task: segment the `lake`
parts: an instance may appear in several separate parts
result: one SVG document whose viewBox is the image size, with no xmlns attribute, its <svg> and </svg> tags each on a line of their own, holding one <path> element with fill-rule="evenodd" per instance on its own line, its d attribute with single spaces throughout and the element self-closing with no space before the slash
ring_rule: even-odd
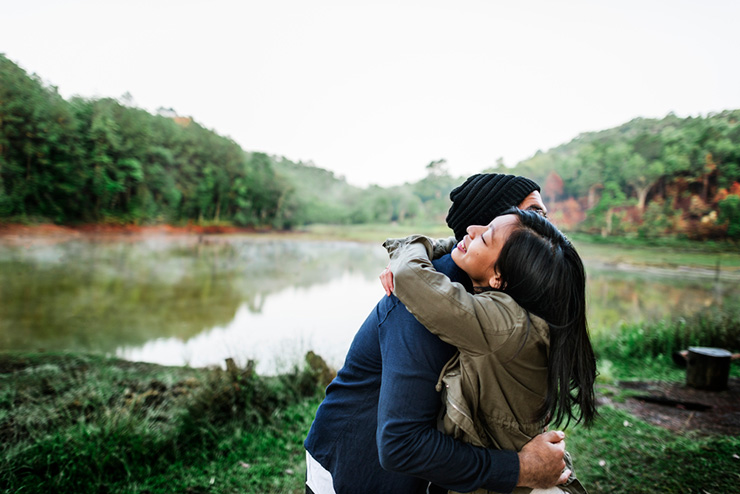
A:
<svg viewBox="0 0 740 494">
<path fill-rule="evenodd" d="M 255 359 L 258 373 L 270 374 L 287 370 L 299 361 L 311 349 L 335 367 L 339 367 L 357 329 L 383 293 L 377 277 L 388 261 L 384 249 L 377 244 L 317 241 L 245 235 L 191 236 L 164 235 L 144 237 L 87 236 L 71 239 L 13 242 L 0 245 L 0 345 L 7 350 L 80 351 L 99 352 L 137 361 L 194 366 L 221 365 L 230 356 L 242 365 Z M 640 268 L 589 257 L 589 248 L 581 251 L 587 264 L 589 320 L 593 332 L 609 331 L 623 322 L 639 322 L 691 314 L 705 307 L 740 303 L 740 277 L 737 272 L 673 268 Z"/>
</svg>

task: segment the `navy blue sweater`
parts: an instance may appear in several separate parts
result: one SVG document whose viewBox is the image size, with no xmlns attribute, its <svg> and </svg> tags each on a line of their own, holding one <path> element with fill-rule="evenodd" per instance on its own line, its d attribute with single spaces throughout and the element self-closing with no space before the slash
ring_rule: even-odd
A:
<svg viewBox="0 0 740 494">
<path fill-rule="evenodd" d="M 482 449 L 456 441 L 437 430 L 436 425 L 441 405 L 440 394 L 434 389 L 441 369 L 456 350 L 427 331 L 395 296 L 385 297 L 377 304 L 355 336 L 342 367 L 326 391 L 326 397 L 320 406 L 304 444 L 307 450 L 332 475 L 336 494 L 353 493 L 411 494 L 424 492 L 429 481 L 455 491 L 468 492 L 481 487 L 500 492 L 509 492 L 515 487 L 519 473 L 518 457 L 515 452 Z M 446 274 L 454 281 L 469 283 L 467 277 L 447 255 L 434 262 L 435 269 Z"/>
</svg>

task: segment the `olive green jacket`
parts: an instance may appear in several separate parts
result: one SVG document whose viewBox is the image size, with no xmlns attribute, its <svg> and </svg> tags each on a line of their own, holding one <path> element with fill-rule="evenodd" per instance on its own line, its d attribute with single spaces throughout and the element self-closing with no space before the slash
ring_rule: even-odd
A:
<svg viewBox="0 0 740 494">
<path fill-rule="evenodd" d="M 384 244 L 391 257 L 390 267 L 394 277 L 394 293 L 421 324 L 444 341 L 458 348 L 458 352 L 441 371 L 438 390 L 443 392 L 445 411 L 440 427 L 445 433 L 477 446 L 518 451 L 531 439 L 544 430 L 547 421 L 536 418 L 547 393 L 549 326 L 544 320 L 522 308 L 507 294 L 497 291 L 489 291 L 471 296 L 460 283 L 452 283 L 447 276 L 434 270 L 430 259 L 451 251 L 457 241 L 452 238 L 435 242 L 427 237 L 415 235 L 404 239 L 389 239 Z M 572 493 L 586 493 L 573 475 L 562 489 Z M 526 493 L 531 489 L 517 488 L 514 493 Z"/>
</svg>

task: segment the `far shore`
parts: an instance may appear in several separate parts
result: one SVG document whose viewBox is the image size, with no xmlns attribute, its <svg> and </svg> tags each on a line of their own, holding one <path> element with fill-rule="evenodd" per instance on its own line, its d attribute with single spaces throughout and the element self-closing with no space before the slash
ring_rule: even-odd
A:
<svg viewBox="0 0 740 494">
<path fill-rule="evenodd" d="M 443 225 L 400 225 L 396 223 L 391 224 L 351 225 L 312 225 L 295 229 L 281 230 L 268 227 L 243 227 L 225 224 L 200 225 L 196 224 L 175 225 L 169 224 L 145 225 L 104 223 L 98 224 L 58 225 L 51 223 L 43 223 L 29 224 L 0 222 L 0 245 L 20 245 L 53 243 L 79 239 L 137 240 L 156 236 L 161 237 L 178 237 L 189 236 L 196 238 L 208 236 L 212 239 L 220 236 L 251 235 L 261 238 L 278 237 L 283 238 L 297 237 L 303 240 L 322 240 L 368 242 L 383 242 L 387 237 L 400 236 L 418 232 L 435 237 L 445 237 L 452 233 Z"/>
<path fill-rule="evenodd" d="M 0 237 L 17 236 L 67 236 L 72 237 L 86 235 L 136 235 L 159 234 L 220 234 L 273 232 L 272 230 L 249 227 L 241 227 L 226 225 L 198 225 L 190 224 L 178 226 L 166 224 L 156 225 L 114 224 L 57 225 L 49 223 L 35 224 L 31 225 L 16 223 L 0 223 Z"/>
<path fill-rule="evenodd" d="M 387 238 L 403 237 L 412 233 L 420 233 L 436 238 L 449 236 L 451 232 L 444 224 L 374 224 L 340 225 L 316 224 L 289 230 L 278 230 L 267 227 L 242 227 L 225 224 L 199 225 L 195 224 L 173 225 L 169 224 L 145 225 L 104 223 L 100 224 L 58 225 L 50 223 L 26 224 L 0 222 L 0 246 L 13 246 L 28 247 L 61 243 L 70 241 L 117 242 L 135 242 L 153 238 L 189 239 L 186 241 L 212 243 L 228 242 L 234 236 L 249 236 L 259 240 L 290 239 L 305 241 L 343 241 L 380 244 Z M 681 276 L 688 275 L 729 280 L 740 279 L 740 252 L 735 244 L 691 241 L 667 238 L 654 241 L 614 237 L 608 239 L 581 233 L 571 236 L 586 264 L 624 271 L 652 271 L 656 274 Z"/>
<path fill-rule="evenodd" d="M 90 240 L 131 241 L 141 240 L 152 237 L 190 237 L 197 239 L 207 236 L 232 235 L 253 235 L 257 236 L 295 234 L 299 231 L 280 231 L 267 228 L 241 227 L 229 225 L 197 225 L 193 224 L 179 225 L 162 224 L 156 225 L 110 224 L 57 225 L 51 223 L 29 224 L 11 223 L 0 223 L 0 246 L 9 246 L 18 245 L 25 246 L 51 244 L 75 240 Z"/>
</svg>

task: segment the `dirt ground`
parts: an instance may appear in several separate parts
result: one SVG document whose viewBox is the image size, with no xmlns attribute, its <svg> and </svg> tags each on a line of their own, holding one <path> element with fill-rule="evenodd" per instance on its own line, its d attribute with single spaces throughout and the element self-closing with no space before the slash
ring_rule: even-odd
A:
<svg viewBox="0 0 740 494">
<path fill-rule="evenodd" d="M 50 224 L 42 224 L 28 225 L 8 223 L 0 223 L 0 236 L 13 236 L 34 237 L 57 236 L 75 237 L 85 234 L 112 234 L 117 235 L 156 234 L 206 234 L 229 233 L 252 233 L 259 231 L 253 228 L 215 225 L 210 226 L 188 225 L 179 226 L 163 225 L 142 226 L 130 224 L 126 225 L 106 224 L 86 224 L 75 226 L 65 226 Z"/>
<path fill-rule="evenodd" d="M 75 239 L 100 241 L 104 240 L 119 241 L 125 240 L 136 241 L 149 236 L 179 236 L 186 235 L 195 238 L 205 235 L 254 233 L 265 233 L 269 230 L 241 227 L 214 225 L 210 226 L 188 225 L 179 226 L 165 225 L 141 226 L 137 225 L 91 224 L 72 226 L 63 226 L 51 224 L 42 224 L 28 225 L 4 223 L 0 223 L 0 245 L 29 247 L 35 245 L 46 245 L 69 241 Z"/>
<path fill-rule="evenodd" d="M 723 391 L 710 391 L 694 389 L 681 383 L 641 382 L 624 382 L 619 384 L 619 388 L 630 391 L 637 394 L 619 402 L 607 398 L 601 398 L 601 402 L 625 410 L 647 422 L 677 432 L 691 431 L 701 435 L 740 435 L 740 378 L 729 378 L 728 389 Z"/>
</svg>

